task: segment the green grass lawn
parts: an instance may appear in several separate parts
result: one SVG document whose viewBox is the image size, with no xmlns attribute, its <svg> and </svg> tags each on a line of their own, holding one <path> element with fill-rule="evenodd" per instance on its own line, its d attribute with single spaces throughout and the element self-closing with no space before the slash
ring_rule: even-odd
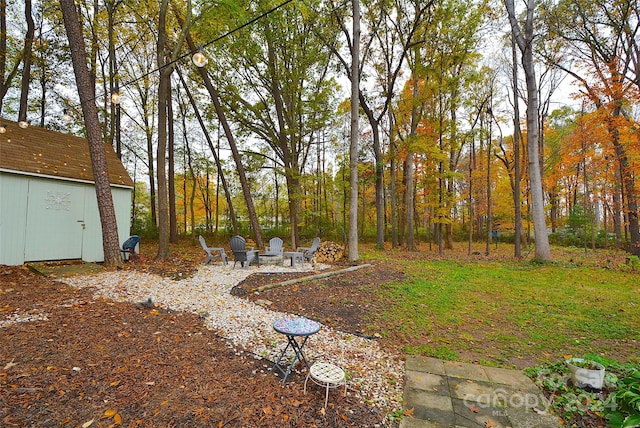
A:
<svg viewBox="0 0 640 428">
<path fill-rule="evenodd" d="M 594 353 L 620 361 L 637 360 L 640 343 L 640 273 L 627 270 L 622 266 L 611 268 L 598 267 L 595 263 L 536 263 L 531 261 L 441 260 L 409 260 L 393 257 L 405 272 L 408 278 L 400 283 L 387 284 L 378 291 L 387 304 L 378 321 L 372 320 L 372 329 L 381 329 L 380 334 L 391 342 L 400 339 L 403 352 L 427 355 L 447 359 L 473 361 L 489 365 L 524 367 L 539 363 L 562 360 L 567 355 L 580 356 L 586 353 Z M 378 258 L 390 256 L 372 252 L 364 257 Z"/>
</svg>

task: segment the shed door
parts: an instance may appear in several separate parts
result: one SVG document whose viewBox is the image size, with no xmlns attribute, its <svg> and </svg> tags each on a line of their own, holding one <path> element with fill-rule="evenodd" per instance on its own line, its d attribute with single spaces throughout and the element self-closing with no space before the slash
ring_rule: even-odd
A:
<svg viewBox="0 0 640 428">
<path fill-rule="evenodd" d="M 41 180 L 31 179 L 29 185 L 25 253 L 25 261 L 80 259 L 82 255 L 82 239 L 84 223 L 84 186 L 70 183 L 58 182 L 50 180 Z"/>
</svg>

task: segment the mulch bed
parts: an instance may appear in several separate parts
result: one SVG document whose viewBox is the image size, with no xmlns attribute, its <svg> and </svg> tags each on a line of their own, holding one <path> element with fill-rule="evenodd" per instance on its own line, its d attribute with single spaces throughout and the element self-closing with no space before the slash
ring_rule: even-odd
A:
<svg viewBox="0 0 640 428">
<path fill-rule="evenodd" d="M 287 281 L 292 279 L 309 277 L 310 273 L 272 274 L 256 274 L 252 275 L 232 289 L 232 295 L 243 296 L 252 301 L 268 301 L 270 309 L 301 315 L 313 319 L 338 330 L 370 338 L 374 337 L 370 330 L 372 321 L 370 314 L 379 313 L 378 308 L 384 305 L 374 288 L 387 282 L 401 280 L 405 275 L 387 263 L 376 263 L 370 267 L 311 281 L 303 281 L 282 287 L 273 288 L 259 293 L 253 291 L 260 286 Z M 331 270 L 338 271 L 353 265 L 334 265 Z"/>
<path fill-rule="evenodd" d="M 305 396 L 302 391 L 303 381 L 299 376 L 284 385 L 269 370 L 271 364 L 250 354 L 235 350 L 225 340 L 206 328 L 198 315 L 160 310 L 152 307 L 93 299 L 91 289 L 77 290 L 19 267 L 0 266 L 0 321 L 13 314 L 29 315 L 36 318 L 46 316 L 47 320 L 15 323 L 1 327 L 0 354 L 0 427 L 48 426 L 211 427 L 270 426 L 291 427 L 319 427 L 376 426 L 386 419 L 380 410 L 358 401 L 351 393 L 346 398 L 339 392 L 331 391 L 327 410 L 323 410 L 324 391 L 314 385 Z M 304 313 L 311 317 L 331 318 L 338 325 L 348 325 L 343 316 L 315 310 Z M 264 284 L 265 278 L 251 279 Z M 348 289 L 347 283 L 338 288 Z"/>
</svg>

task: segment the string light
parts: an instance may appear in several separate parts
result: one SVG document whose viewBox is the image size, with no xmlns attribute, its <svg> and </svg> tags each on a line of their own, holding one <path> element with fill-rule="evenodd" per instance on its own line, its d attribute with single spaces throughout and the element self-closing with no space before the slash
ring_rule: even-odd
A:
<svg viewBox="0 0 640 428">
<path fill-rule="evenodd" d="M 25 128 L 29 127 L 30 122 L 27 120 L 22 120 L 18 122 L 19 127 L 23 129 L 27 129 Z"/>
<path fill-rule="evenodd" d="M 118 86 L 116 84 L 116 86 L 113 93 L 111 95 L 111 102 L 116 105 L 120 104 L 120 94 Z"/>
<path fill-rule="evenodd" d="M 6 133 L 7 129 L 7 125 L 6 124 L 2 124 L 1 126 L 0 124 L 0 134 L 2 134 Z"/>
<path fill-rule="evenodd" d="M 207 64 L 208 60 L 206 56 L 204 54 L 204 49 L 202 45 L 200 45 L 198 49 L 194 54 L 192 57 L 193 64 L 200 68 L 204 67 Z"/>
<path fill-rule="evenodd" d="M 173 60 L 168 62 L 157 68 L 150 71 L 123 84 L 124 87 L 128 86 L 138 81 L 151 74 L 180 61 L 191 55 L 192 62 L 198 67 L 202 67 L 206 65 L 208 60 L 204 54 L 204 48 L 225 38 L 251 25 L 257 21 L 265 17 L 294 1 L 295 0 L 284 0 L 283 2 L 257 16 L 241 25 L 202 45 L 192 54 L 189 52 Z M 117 85 L 111 96 L 111 102 L 116 105 L 120 103 L 120 93 Z M 95 101 L 96 98 L 86 100 L 81 102 Z"/>
</svg>

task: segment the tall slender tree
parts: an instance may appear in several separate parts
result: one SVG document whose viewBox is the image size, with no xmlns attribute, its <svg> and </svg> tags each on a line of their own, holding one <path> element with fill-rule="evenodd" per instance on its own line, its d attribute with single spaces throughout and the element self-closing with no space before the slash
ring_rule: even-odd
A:
<svg viewBox="0 0 640 428">
<path fill-rule="evenodd" d="M 75 5 L 74 0 L 60 0 L 66 30 L 82 109 L 85 120 L 85 124 L 89 145 L 94 177 L 96 194 L 102 229 L 103 247 L 106 267 L 113 268 L 120 266 L 121 262 L 117 225 L 107 167 L 106 155 L 101 132 L 97 108 L 95 104 L 95 91 L 86 62 L 86 52 L 82 30 Z"/>
<path fill-rule="evenodd" d="M 8 70 L 8 47 L 7 16 L 7 4 L 6 0 L 0 0 L 0 114 L 2 113 L 3 103 L 8 90 L 10 87 L 13 79 L 17 75 L 22 59 L 22 55 L 18 56 Z"/>
<path fill-rule="evenodd" d="M 35 26 L 32 14 L 32 5 L 31 0 L 25 0 L 25 17 L 27 24 L 27 30 L 24 41 L 22 78 L 21 89 L 20 104 L 18 118 L 19 121 L 23 122 L 27 122 L 29 88 L 31 77 L 32 51 L 33 43 L 35 32 Z"/>
<path fill-rule="evenodd" d="M 352 0 L 352 18 L 353 24 L 352 28 L 351 61 L 350 75 L 351 79 L 351 110 L 350 133 L 349 166 L 350 164 L 350 182 L 351 190 L 350 192 L 349 215 L 348 260 L 352 262 L 357 261 L 359 257 L 358 250 L 358 159 L 359 133 L 359 111 L 360 85 L 360 0 Z"/>
<path fill-rule="evenodd" d="M 156 169 L 158 189 L 158 225 L 159 241 L 157 259 L 162 260 L 168 256 L 169 248 L 170 225 L 169 216 L 169 201 L 166 164 L 168 141 L 168 101 L 171 96 L 170 83 L 171 75 L 175 67 L 175 61 L 187 36 L 191 18 L 191 1 L 187 0 L 185 7 L 186 15 L 181 33 L 173 45 L 173 49 L 170 49 L 167 31 L 167 20 L 169 0 L 162 0 L 160 4 L 159 17 L 159 26 L 157 46 L 157 62 L 159 75 L 158 88 L 158 138 L 156 159 L 158 164 Z"/>
<path fill-rule="evenodd" d="M 535 255 L 538 260 L 551 260 L 551 255 L 545 217 L 539 151 L 538 142 L 539 125 L 538 116 L 538 93 L 533 52 L 534 44 L 534 22 L 535 0 L 526 0 L 526 13 L 523 31 L 517 19 L 514 0 L 504 0 L 513 36 L 522 55 L 523 70 L 525 74 L 527 91 L 527 150 L 529 169 L 532 214 L 535 234 Z"/>
</svg>

